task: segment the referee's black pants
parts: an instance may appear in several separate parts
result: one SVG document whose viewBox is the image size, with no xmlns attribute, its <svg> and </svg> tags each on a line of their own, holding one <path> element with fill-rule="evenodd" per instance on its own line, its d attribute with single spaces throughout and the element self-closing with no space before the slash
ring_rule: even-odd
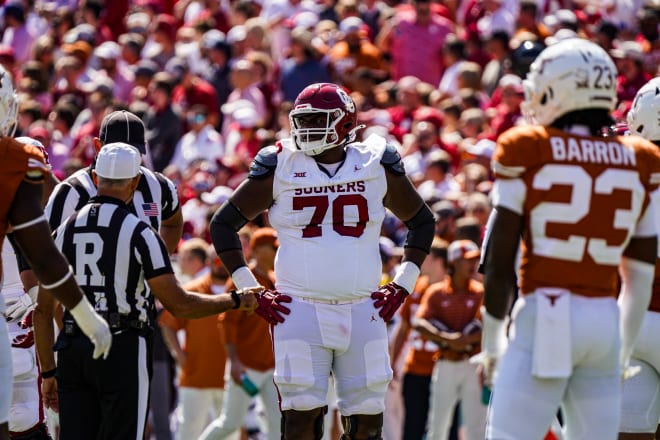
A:
<svg viewBox="0 0 660 440">
<path fill-rule="evenodd" d="M 61 333 L 55 346 L 58 358 L 58 367 L 56 376 L 58 388 L 60 429 L 59 440 L 143 440 L 148 408 L 149 383 L 151 364 L 150 349 L 148 339 L 132 329 L 114 335 L 111 350 L 106 360 L 92 358 L 93 346 L 90 340 L 83 335 L 72 336 Z"/>
</svg>

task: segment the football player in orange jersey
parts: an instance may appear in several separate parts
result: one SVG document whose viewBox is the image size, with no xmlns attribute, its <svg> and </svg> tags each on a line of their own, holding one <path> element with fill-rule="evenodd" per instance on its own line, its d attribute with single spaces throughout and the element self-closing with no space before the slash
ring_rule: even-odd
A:
<svg viewBox="0 0 660 440">
<path fill-rule="evenodd" d="M 651 302 L 642 322 L 641 328 L 632 355 L 631 365 L 640 367 L 639 374 L 624 382 L 621 426 L 619 440 L 654 440 L 660 417 L 660 350 L 657 344 L 657 336 L 660 332 L 660 257 L 657 261 Z M 651 80 L 638 91 L 627 117 L 628 126 L 631 133 L 642 136 L 660 148 L 660 77 Z M 652 196 L 652 202 L 656 218 L 656 223 L 660 225 L 660 193 L 657 189 Z M 660 256 L 660 248 L 657 255 Z"/>
<path fill-rule="evenodd" d="M 108 356 L 112 340 L 108 325 L 93 309 L 82 293 L 65 258 L 57 251 L 42 209 L 42 185 L 49 172 L 42 153 L 36 146 L 19 143 L 11 137 L 15 129 L 18 104 L 18 98 L 13 88 L 10 74 L 0 67 L 0 171 L 0 246 L 8 232 L 12 230 L 15 239 L 40 281 L 74 314 L 74 318 L 95 346 L 94 357 Z M 8 415 L 11 398 L 12 371 L 10 347 L 7 330 L 4 299 L 0 302 L 0 440 L 8 439 Z"/>
<path fill-rule="evenodd" d="M 639 137 L 605 137 L 606 128 L 612 124 L 610 114 L 616 103 L 615 81 L 617 70 L 607 53 L 596 44 L 577 38 L 564 40 L 544 50 L 533 63 L 523 85 L 526 96 L 523 112 L 535 125 L 513 128 L 499 136 L 492 162 L 496 178 L 492 194 L 496 212 L 489 223 L 491 229 L 485 259 L 485 290 L 483 357 L 488 379 L 497 362 L 486 437 L 499 440 L 529 440 L 542 438 L 561 404 L 568 438 L 616 440 L 620 420 L 621 376 L 626 367 L 645 311 L 649 303 L 657 251 L 656 227 L 652 209 L 648 209 L 651 192 L 655 189 L 660 168 L 660 156 L 655 146 Z M 507 316 L 513 296 L 515 259 L 520 247 L 521 257 L 518 278 L 520 296 L 514 307 L 510 342 L 507 347 Z M 617 305 L 617 281 L 619 271 L 623 280 Z"/>
</svg>

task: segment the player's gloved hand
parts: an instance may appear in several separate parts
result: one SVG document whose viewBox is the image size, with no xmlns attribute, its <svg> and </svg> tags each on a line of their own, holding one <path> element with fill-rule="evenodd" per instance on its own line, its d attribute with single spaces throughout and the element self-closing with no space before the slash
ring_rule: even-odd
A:
<svg viewBox="0 0 660 440">
<path fill-rule="evenodd" d="M 97 359 L 102 356 L 105 360 L 108 357 L 112 343 L 112 335 L 109 327 L 105 320 L 95 312 L 88 300 L 83 296 L 80 302 L 70 310 L 71 314 L 82 331 L 91 341 L 94 345 L 93 359 Z"/>
<path fill-rule="evenodd" d="M 32 347 L 34 344 L 34 334 L 31 329 L 30 331 L 24 334 L 19 335 L 13 338 L 11 344 L 12 347 L 26 349 Z"/>
<path fill-rule="evenodd" d="M 280 303 L 290 303 L 293 299 L 288 295 L 279 293 L 273 290 L 265 290 L 264 292 L 257 296 L 258 307 L 254 311 L 272 325 L 284 322 L 285 318 L 281 315 L 287 315 L 290 313 L 290 309 Z"/>
<path fill-rule="evenodd" d="M 483 324 L 482 351 L 470 359 L 470 363 L 480 364 L 480 373 L 485 384 L 492 388 L 496 371 L 498 361 L 504 353 L 508 345 L 507 331 L 508 329 L 509 318 L 499 319 L 491 315 L 484 306 L 481 306 L 481 311 Z"/>
<path fill-rule="evenodd" d="M 29 295 L 26 293 L 18 296 L 6 299 L 6 307 L 7 305 L 6 316 L 10 322 L 18 320 L 22 318 L 25 314 L 32 306 L 32 301 Z"/>
<path fill-rule="evenodd" d="M 405 300 L 409 293 L 406 289 L 393 282 L 390 282 L 371 294 L 371 298 L 374 299 L 374 307 L 380 309 L 379 316 L 386 322 L 391 320 L 396 312 Z"/>
</svg>

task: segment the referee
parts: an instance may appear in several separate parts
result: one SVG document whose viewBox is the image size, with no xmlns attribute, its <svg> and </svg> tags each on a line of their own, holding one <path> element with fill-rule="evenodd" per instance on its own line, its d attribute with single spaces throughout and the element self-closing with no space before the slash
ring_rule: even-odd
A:
<svg viewBox="0 0 660 440">
<path fill-rule="evenodd" d="M 135 194 L 128 208 L 131 212 L 157 230 L 164 241 L 170 253 L 174 252 L 181 237 L 183 221 L 176 189 L 172 181 L 161 174 L 142 166 L 141 174 Z M 88 167 L 81 169 L 57 185 L 49 198 L 45 210 L 51 229 L 55 230 L 66 219 L 85 205 L 98 192 L 93 177 L 94 162 Z M 144 125 L 141 119 L 133 113 L 123 110 L 110 113 L 103 119 L 98 138 L 94 138 L 94 144 L 97 152 L 106 144 L 114 142 L 123 142 L 131 145 L 138 149 L 143 156 L 147 154 Z"/>
<path fill-rule="evenodd" d="M 93 346 L 82 334 L 68 312 L 64 313 L 64 326 L 54 347 L 58 357 L 57 368 L 43 371 L 43 363 L 53 366 L 52 333 L 36 328 L 37 347 L 42 365 L 42 375 L 56 377 L 57 382 L 61 430 L 59 439 L 142 439 L 147 415 L 150 365 L 149 336 L 153 328 L 153 293 L 171 313 L 180 318 L 195 318 L 213 315 L 231 309 L 253 311 L 257 304 L 254 290 L 242 295 L 234 292 L 211 296 L 186 292 L 181 288 L 173 274 L 165 245 L 153 229 L 130 212 L 127 204 L 132 199 L 141 178 L 140 155 L 132 145 L 113 143 L 103 147 L 98 154 L 93 176 L 99 192 L 78 212 L 65 221 L 54 233 L 56 244 L 72 265 L 76 279 L 97 312 L 106 319 L 113 334 L 113 345 L 106 360 L 93 361 L 90 356 Z M 39 302 L 53 300 L 41 290 L 39 294 Z"/>
</svg>

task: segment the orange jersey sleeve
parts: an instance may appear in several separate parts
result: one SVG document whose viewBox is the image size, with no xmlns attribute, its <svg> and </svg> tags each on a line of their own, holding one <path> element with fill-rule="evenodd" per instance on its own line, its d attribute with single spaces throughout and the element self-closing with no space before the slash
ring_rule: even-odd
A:
<svg viewBox="0 0 660 440">
<path fill-rule="evenodd" d="M 0 245 L 2 245 L 9 223 L 9 213 L 15 196 L 19 186 L 24 180 L 35 183 L 42 183 L 45 177 L 49 172 L 49 168 L 41 151 L 37 148 L 31 145 L 22 144 L 9 137 L 2 137 L 0 140 L 0 173 L 2 177 L 0 180 Z"/>
</svg>

